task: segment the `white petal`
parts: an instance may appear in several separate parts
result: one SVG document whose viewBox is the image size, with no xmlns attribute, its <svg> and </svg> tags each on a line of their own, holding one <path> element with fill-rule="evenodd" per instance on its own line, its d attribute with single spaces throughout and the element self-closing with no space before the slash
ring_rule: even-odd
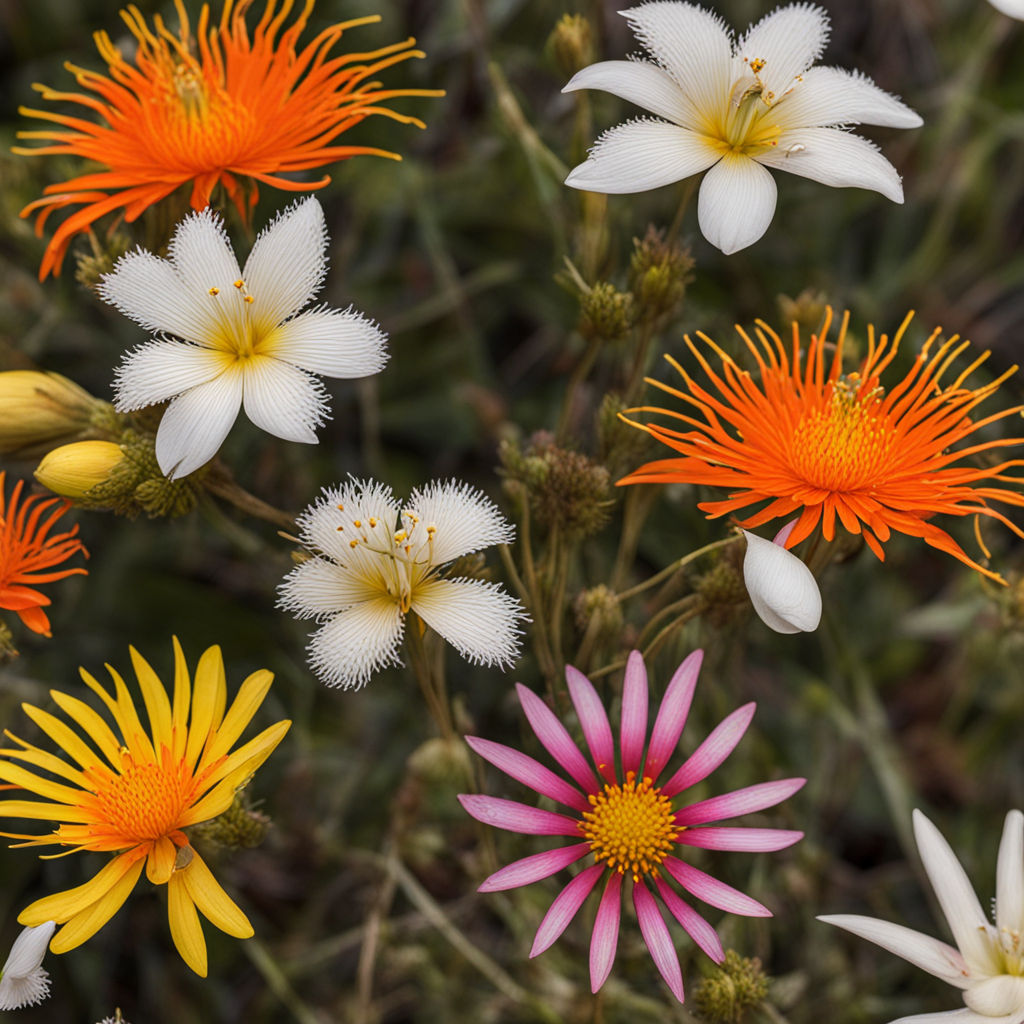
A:
<svg viewBox="0 0 1024 1024">
<path fill-rule="evenodd" d="M 13 1010 L 40 1003 L 48 996 L 50 985 L 48 972 L 41 966 L 21 977 L 4 973 L 0 980 L 0 1011 Z"/>
<path fill-rule="evenodd" d="M 774 180 L 769 172 L 746 156 L 731 154 L 722 158 L 708 173 L 701 184 L 698 200 L 698 221 L 702 233 L 709 242 L 728 255 L 755 243 L 768 228 L 775 210 L 777 191 Z"/>
<path fill-rule="evenodd" d="M 833 187 L 857 187 L 875 190 L 896 203 L 903 203 L 902 181 L 895 169 L 874 144 L 854 134 L 834 128 L 812 127 L 786 131 L 780 135 L 778 147 L 755 157 L 760 163 L 806 177 Z"/>
<path fill-rule="evenodd" d="M 3 974 L 18 977 L 27 975 L 41 965 L 50 940 L 56 927 L 56 922 L 50 921 L 37 926 L 25 927 L 12 945 L 11 951 L 2 969 Z"/>
<path fill-rule="evenodd" d="M 1024 815 L 1018 810 L 1011 810 L 1006 817 L 997 860 L 996 905 L 996 924 L 999 929 L 1007 929 L 1014 932 L 1024 933 Z"/>
<path fill-rule="evenodd" d="M 242 396 L 242 374 L 233 370 L 227 370 L 214 380 L 191 389 L 173 400 L 164 413 L 157 431 L 155 453 L 161 471 L 171 480 L 186 476 L 208 462 L 218 451 L 238 414 Z"/>
<path fill-rule="evenodd" d="M 168 254 L 186 290 L 198 301 L 209 294 L 210 288 L 217 288 L 219 292 L 215 299 L 223 303 L 232 303 L 231 309 L 241 308 L 242 300 L 235 283 L 242 276 L 220 217 L 208 207 L 202 211 L 190 214 L 179 225 L 168 247 Z"/>
<path fill-rule="evenodd" d="M 720 112 L 728 101 L 733 65 L 730 31 L 720 17 L 704 8 L 674 0 L 646 3 L 622 12 L 635 35 L 660 64 L 670 73 L 692 104 L 694 116 L 708 116 Z"/>
<path fill-rule="evenodd" d="M 131 411 L 168 400 L 195 386 L 208 382 L 228 368 L 234 360 L 229 354 L 187 343 L 167 340 L 154 340 L 125 354 L 114 373 L 115 408 L 121 412 Z"/>
<path fill-rule="evenodd" d="M 356 605 L 333 618 L 313 634 L 308 649 L 310 664 L 314 672 L 326 685 L 348 689 L 363 687 L 374 673 L 389 665 L 402 664 L 397 654 L 404 630 L 404 618 L 396 601 L 382 598 Z"/>
<path fill-rule="evenodd" d="M 521 629 L 517 625 L 524 616 L 522 606 L 498 585 L 477 580 L 432 580 L 421 584 L 413 590 L 411 607 L 431 628 L 456 648 L 463 657 L 476 665 L 510 667 L 519 655 Z"/>
<path fill-rule="evenodd" d="M 578 189 L 613 194 L 628 194 L 652 189 L 681 180 L 706 169 L 719 160 L 721 154 L 695 133 L 676 125 L 654 120 L 634 120 L 612 128 L 601 135 L 591 149 L 587 160 L 573 169 L 564 183 Z"/>
<path fill-rule="evenodd" d="M 762 97 L 769 103 L 781 97 L 795 77 L 806 71 L 822 54 L 829 37 L 829 21 L 827 13 L 820 7 L 805 3 L 796 3 L 773 11 L 751 27 L 738 44 L 736 54 L 748 64 L 756 60 L 764 63 L 757 75 L 763 86 Z"/>
<path fill-rule="evenodd" d="M 351 565 L 353 557 L 366 550 L 362 544 L 352 549 L 350 542 L 361 528 L 354 525 L 356 520 L 368 525 L 371 520 L 376 520 L 381 531 L 390 535 L 394 532 L 400 507 L 388 486 L 372 481 L 362 482 L 353 478 L 336 488 L 325 488 L 322 495 L 297 518 L 303 544 L 332 558 L 343 565 Z"/>
<path fill-rule="evenodd" d="M 422 528 L 435 527 L 431 564 L 440 565 L 451 560 L 498 543 L 511 543 L 516 532 L 496 505 L 482 492 L 455 480 L 443 483 L 434 482 L 413 491 L 405 510 L 420 518 Z"/>
<path fill-rule="evenodd" d="M 293 364 L 304 370 L 337 378 L 357 378 L 380 372 L 389 358 L 385 344 L 387 336 L 378 325 L 351 308 L 344 311 L 320 309 L 303 313 L 282 324 L 260 342 L 260 351 Z"/>
<path fill-rule="evenodd" d="M 782 129 L 860 123 L 909 129 L 919 127 L 923 122 L 920 116 L 896 97 L 882 90 L 868 77 L 858 72 L 832 67 L 815 67 L 808 70 L 783 99 L 776 103 L 773 114 Z"/>
<path fill-rule="evenodd" d="M 316 429 L 329 419 L 329 405 L 326 392 L 319 380 L 286 362 L 270 357 L 256 355 L 239 363 L 244 369 L 243 401 L 246 414 L 254 424 L 274 435 L 283 439 L 306 443 L 317 443 Z"/>
<path fill-rule="evenodd" d="M 885 949 L 938 978 L 958 988 L 965 989 L 972 983 L 967 976 L 963 958 L 955 948 L 939 940 L 903 926 L 860 915 L 820 915 L 817 920 L 842 928 Z"/>
<path fill-rule="evenodd" d="M 989 0 L 990 4 L 1000 12 L 1010 17 L 1020 20 L 1024 20 L 1024 0 Z"/>
<path fill-rule="evenodd" d="M 334 615 L 354 605 L 380 596 L 380 591 L 370 588 L 364 579 L 340 565 L 325 558 L 311 557 L 293 568 L 280 584 L 277 606 L 299 618 L 322 618 Z"/>
<path fill-rule="evenodd" d="M 893 1021 L 889 1024 L 1020 1024 L 1019 1016 L 1011 1015 L 994 1018 L 977 1013 L 969 1009 L 961 1009 L 920 1014 L 903 1017 Z"/>
<path fill-rule="evenodd" d="M 672 77 L 658 65 L 640 61 L 604 61 L 585 67 L 576 74 L 563 89 L 563 93 L 586 89 L 596 89 L 608 92 L 644 108 L 648 111 L 676 124 L 691 128 L 697 127 L 690 102 Z"/>
<path fill-rule="evenodd" d="M 814 576 L 803 561 L 779 544 L 770 542 L 747 531 L 743 531 L 748 543 L 743 566 L 744 579 L 752 604 L 759 617 L 772 629 L 781 633 L 792 633 L 815 630 L 819 624 L 822 610 L 821 595 Z"/>
<path fill-rule="evenodd" d="M 191 341 L 200 342 L 215 330 L 217 311 L 209 294 L 196 292 L 187 288 L 171 263 L 144 250 L 140 249 L 120 257 L 112 273 L 103 276 L 97 290 L 103 300 L 113 305 L 121 312 L 150 331 L 170 333 Z"/>
<path fill-rule="evenodd" d="M 265 334 L 308 303 L 318 291 L 326 273 L 327 265 L 326 251 L 328 239 L 323 211 L 317 199 L 311 196 L 294 203 L 281 212 L 257 237 L 242 273 L 249 294 L 253 299 L 251 308 L 259 334 Z"/>
<path fill-rule="evenodd" d="M 964 1001 L 970 1009 L 989 1018 L 1012 1014 L 1018 1021 L 1024 1009 L 1024 978 L 1005 974 L 980 981 L 964 993 Z"/>
<path fill-rule="evenodd" d="M 915 809 L 913 813 L 914 830 L 920 856 L 951 931 L 970 972 L 974 975 L 998 974 L 999 968 L 993 956 L 985 916 L 967 876 L 949 845 L 934 825 L 923 813 Z"/>
</svg>

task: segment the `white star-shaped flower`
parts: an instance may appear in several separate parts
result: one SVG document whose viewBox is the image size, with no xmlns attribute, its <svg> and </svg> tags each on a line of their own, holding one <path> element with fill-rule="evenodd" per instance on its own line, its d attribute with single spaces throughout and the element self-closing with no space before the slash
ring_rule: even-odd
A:
<svg viewBox="0 0 1024 1024">
<path fill-rule="evenodd" d="M 42 1002 L 49 994 L 50 982 L 48 973 L 41 965 L 50 940 L 56 927 L 55 922 L 49 921 L 37 926 L 24 928 L 14 943 L 9 956 L 0 973 L 0 1010 L 13 1010 Z"/>
<path fill-rule="evenodd" d="M 244 268 L 240 269 L 220 218 L 209 209 L 188 215 L 175 230 L 166 261 L 141 248 L 123 256 L 98 287 L 101 297 L 158 337 L 126 354 L 115 376 L 116 408 L 123 413 L 170 400 L 156 436 L 156 457 L 163 473 L 173 480 L 188 475 L 215 456 L 241 408 L 256 426 L 287 440 L 316 444 L 316 429 L 329 418 L 327 394 L 316 374 L 347 379 L 378 373 L 387 360 L 384 332 L 356 311 L 319 307 L 300 312 L 317 294 L 326 272 L 328 241 L 322 207 L 311 196 L 288 207 L 258 236 Z"/>
<path fill-rule="evenodd" d="M 858 915 L 831 915 L 818 918 L 875 943 L 962 991 L 965 1008 L 903 1017 L 890 1024 L 1019 1024 L 1024 1018 L 1024 815 L 1016 809 L 1007 814 L 998 854 L 994 925 L 987 920 L 971 883 L 948 843 L 924 814 L 914 810 L 914 829 L 921 859 L 957 947 L 896 924 Z"/>
<path fill-rule="evenodd" d="M 294 568 L 281 583 L 278 606 L 302 618 L 316 618 L 324 624 L 312 637 L 308 650 L 312 669 L 328 686 L 361 687 L 382 667 L 399 663 L 398 650 L 404 635 L 406 613 L 411 611 L 473 663 L 507 667 L 518 657 L 523 607 L 497 584 L 470 579 L 444 577 L 444 566 L 465 555 L 513 539 L 514 529 L 485 495 L 460 482 L 435 482 L 413 492 L 404 510 L 386 485 L 355 480 L 328 490 L 298 518 L 301 542 L 315 554 Z"/>
<path fill-rule="evenodd" d="M 900 176 L 873 144 L 838 127 L 859 123 L 905 128 L 919 127 L 922 119 L 901 101 L 879 89 L 867 76 L 831 67 L 812 67 L 828 41 L 829 21 L 824 9 L 808 4 L 795 4 L 776 10 L 751 27 L 736 44 L 723 21 L 709 10 L 687 3 L 663 0 L 621 11 L 653 60 L 600 62 L 580 70 L 562 90 L 599 89 L 631 101 L 665 120 L 644 118 L 613 127 L 599 138 L 586 161 L 571 171 L 565 183 L 579 189 L 607 193 L 630 193 L 649 190 L 707 171 L 699 189 L 698 222 L 706 239 L 727 254 L 751 245 L 765 233 L 776 206 L 776 183 L 768 168 L 788 171 L 836 187 L 858 187 L 876 190 L 899 204 L 903 198 Z"/>
</svg>

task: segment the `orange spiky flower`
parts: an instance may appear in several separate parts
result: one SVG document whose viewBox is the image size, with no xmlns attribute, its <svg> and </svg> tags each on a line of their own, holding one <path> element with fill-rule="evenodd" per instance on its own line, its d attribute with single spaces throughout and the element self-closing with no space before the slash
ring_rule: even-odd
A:
<svg viewBox="0 0 1024 1024">
<path fill-rule="evenodd" d="M 740 523 L 747 529 L 801 512 L 785 546 L 800 544 L 819 524 L 826 541 L 834 538 L 836 519 L 850 533 L 861 534 L 880 560 L 892 531 L 916 536 L 1000 583 L 1003 578 L 968 556 L 948 533 L 930 521 L 934 515 L 983 515 L 997 519 L 1023 538 L 1024 532 L 987 503 L 991 500 L 1024 507 L 1024 495 L 990 483 L 1021 483 L 1005 471 L 1024 463 L 1017 458 L 986 467 L 964 463 L 978 454 L 1024 443 L 1024 438 L 976 440 L 977 431 L 1023 409 L 1018 405 L 975 420 L 969 414 L 1018 369 L 1013 367 L 986 385 L 970 389 L 965 382 L 989 354 L 983 352 L 947 386 L 939 381 L 970 343 L 955 335 L 940 343 L 941 328 L 933 331 L 906 377 L 885 389 L 880 379 L 894 357 L 914 313 L 908 314 L 891 340 L 868 326 L 868 352 L 858 372 L 843 375 L 842 358 L 849 314 L 843 317 L 828 371 L 824 354 L 832 311 L 805 353 L 794 323 L 791 355 L 770 326 L 757 320 L 756 342 L 742 328 L 736 327 L 759 368 L 759 383 L 704 333 L 696 336 L 722 362 L 721 374 L 715 371 L 702 350 L 688 335 L 685 342 L 717 393 L 700 386 L 672 357 L 666 357 L 683 378 L 686 391 L 648 381 L 696 409 L 703 419 L 667 409 L 643 406 L 630 412 L 656 412 L 686 423 L 684 431 L 630 421 L 683 456 L 647 463 L 618 483 L 682 482 L 728 488 L 728 499 L 698 503 L 711 519 L 767 501 L 766 505 Z"/>
<path fill-rule="evenodd" d="M 412 38 L 371 52 L 329 56 L 345 30 L 381 20 L 375 15 L 332 25 L 297 52 L 297 43 L 316 1 L 306 0 L 297 20 L 282 30 L 295 0 L 269 0 L 251 36 L 245 18 L 253 0 L 225 0 L 219 24 L 211 27 L 209 5 L 203 4 L 194 37 L 182 0 L 174 0 L 180 24 L 175 36 L 156 15 L 153 30 L 133 4 L 120 14 L 139 44 L 133 62 L 125 59 L 105 31 L 95 33 L 95 43 L 109 70 L 109 76 L 67 64 L 81 86 L 92 94 L 61 92 L 36 84 L 45 99 L 74 102 L 98 114 L 106 124 L 43 110 L 21 108 L 21 114 L 57 123 L 65 130 L 20 131 L 19 137 L 51 140 L 56 145 L 13 150 L 24 155 L 69 154 L 90 159 L 106 168 L 46 187 L 44 197 L 25 206 L 22 217 L 39 210 L 35 228 L 39 236 L 53 210 L 79 206 L 59 227 L 46 248 L 39 275 L 57 274 L 71 239 L 106 214 L 119 209 L 128 222 L 187 182 L 191 182 L 191 207 L 202 210 L 219 182 L 244 219 L 257 200 L 257 181 L 294 192 L 318 189 L 330 181 L 328 175 L 310 183 L 281 176 L 367 153 L 398 160 L 400 155 L 372 147 L 335 145 L 335 138 L 371 114 L 424 128 L 423 122 L 379 105 L 396 97 L 444 95 L 438 90 L 384 89 L 372 78 L 383 69 L 408 59 L 423 57 Z"/>
<path fill-rule="evenodd" d="M 69 507 L 70 503 L 56 498 L 31 495 L 20 502 L 23 485 L 22 479 L 16 482 L 8 501 L 5 497 L 5 472 L 0 471 L 0 608 L 16 612 L 20 619 L 31 631 L 50 637 L 50 621 L 42 608 L 52 603 L 49 598 L 33 587 L 37 584 L 48 583 L 76 574 L 87 574 L 87 569 L 79 567 L 47 572 L 40 571 L 58 565 L 79 552 L 88 557 L 87 551 L 77 536 L 78 524 L 65 533 L 50 535 L 51 528 Z M 44 521 L 42 515 L 52 509 Z"/>
</svg>

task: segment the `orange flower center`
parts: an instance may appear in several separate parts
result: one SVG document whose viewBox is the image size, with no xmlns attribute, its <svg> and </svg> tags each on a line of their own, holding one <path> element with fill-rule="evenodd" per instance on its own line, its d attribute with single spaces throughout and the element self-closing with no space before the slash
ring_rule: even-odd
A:
<svg viewBox="0 0 1024 1024">
<path fill-rule="evenodd" d="M 108 772 L 95 785 L 97 814 L 112 834 L 123 837 L 125 846 L 158 839 L 175 832 L 183 812 L 191 803 L 195 782 L 186 763 L 180 760 L 172 762 L 167 757 L 161 765 L 150 761 L 136 762 L 130 753 L 124 751 L 121 773 Z"/>
<path fill-rule="evenodd" d="M 857 373 L 835 382 L 831 397 L 823 407 L 810 410 L 801 417 L 795 433 L 791 456 L 793 470 L 811 486 L 834 492 L 851 492 L 870 484 L 892 465 L 893 432 L 886 418 L 879 414 L 882 390 L 878 387 L 867 394 L 861 394 L 862 384 Z"/>
<path fill-rule="evenodd" d="M 657 874 L 657 867 L 670 851 L 681 830 L 675 824 L 671 802 L 646 776 L 638 784 L 635 772 L 628 772 L 626 782 L 621 785 L 606 784 L 601 793 L 587 797 L 593 810 L 583 813 L 579 827 L 584 834 L 598 862 L 604 861 L 621 874 L 631 873 L 634 881 L 638 881 L 641 873 Z"/>
</svg>

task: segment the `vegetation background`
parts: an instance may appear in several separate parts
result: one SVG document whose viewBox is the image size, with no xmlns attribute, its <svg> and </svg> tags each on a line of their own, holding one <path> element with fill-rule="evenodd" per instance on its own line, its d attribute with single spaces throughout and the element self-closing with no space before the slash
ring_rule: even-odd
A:
<svg viewBox="0 0 1024 1024">
<path fill-rule="evenodd" d="M 27 1021 L 94 1022 L 119 1006 L 132 1024 L 172 1022 L 693 1022 L 694 1000 L 678 1007 L 658 977 L 627 908 L 614 975 L 598 998 L 590 995 L 585 964 L 592 906 L 543 957 L 527 960 L 532 934 L 559 884 L 553 879 L 510 894 L 475 895 L 496 854 L 501 863 L 540 849 L 540 842 L 499 832 L 486 839 L 454 800 L 465 784 L 459 759 L 440 747 L 408 671 L 383 672 L 359 693 L 330 692 L 311 677 L 304 660 L 305 629 L 273 609 L 274 588 L 289 566 L 291 548 L 272 527 L 208 502 L 184 519 L 147 521 L 76 512 L 91 555 L 88 574 L 52 587 L 54 640 L 27 635 L 10 616 L 22 656 L 0 673 L 0 722 L 29 738 L 20 701 L 46 704 L 48 688 L 77 689 L 77 666 L 126 668 L 132 643 L 168 677 L 174 633 L 193 664 L 208 644 L 222 644 L 232 687 L 259 666 L 277 675 L 261 721 L 292 717 L 295 726 L 248 791 L 273 823 L 259 848 L 214 851 L 216 870 L 254 921 L 256 938 L 240 943 L 209 928 L 210 977 L 192 976 L 171 947 L 162 895 L 145 883 L 101 934 L 70 955 L 47 957 L 53 998 L 20 1016 Z M 535 0 L 319 0 L 312 28 L 373 12 L 383 20 L 346 38 L 361 50 L 414 34 L 428 57 L 389 70 L 387 82 L 448 91 L 442 100 L 404 100 L 401 108 L 428 121 L 424 134 L 381 119 L 353 129 L 351 140 L 402 151 L 402 164 L 359 158 L 332 168 L 333 183 L 321 192 L 333 241 L 324 301 L 375 316 L 390 334 L 391 363 L 369 382 L 332 382 L 334 417 L 316 448 L 276 441 L 240 419 L 221 454 L 247 489 L 294 513 L 349 473 L 386 480 L 401 495 L 433 478 L 464 478 L 505 502 L 496 470 L 500 440 L 556 428 L 572 372 L 583 354 L 577 294 L 567 285 L 563 257 L 589 252 L 589 275 L 624 285 L 633 238 L 674 218 L 682 188 L 608 199 L 605 235 L 581 238 L 581 195 L 561 185 L 557 167 L 578 162 L 597 131 L 636 113 L 614 97 L 591 93 L 592 130 L 585 131 L 546 40 L 564 10 L 591 18 L 597 59 L 617 59 L 636 48 L 612 3 Z M 657 695 L 684 654 L 699 644 L 709 652 L 682 747 L 688 752 L 728 711 L 753 698 L 759 709 L 744 744 L 706 786 L 709 795 L 769 778 L 806 774 L 807 788 L 762 819 L 806 831 L 805 841 L 777 855 L 700 854 L 697 863 L 773 907 L 774 919 L 721 919 L 724 945 L 760 959 L 775 980 L 768 1005 L 749 1019 L 866 1024 L 959 1005 L 957 993 L 885 952 L 814 921 L 817 912 L 863 912 L 945 936 L 909 834 L 911 807 L 926 809 L 960 854 L 985 903 L 994 891 L 995 855 L 1005 810 L 1024 806 L 1024 548 L 1001 528 L 985 532 L 1009 588 L 998 588 L 920 542 L 896 536 L 884 564 L 860 550 L 824 578 L 825 620 L 815 635 L 777 637 L 745 609 L 692 620 L 647 665 Z M 992 375 L 1017 361 L 1024 332 L 1024 28 L 978 0 L 831 0 L 833 35 L 823 62 L 862 70 L 923 114 L 920 131 L 867 130 L 904 176 L 906 205 L 781 174 L 777 217 L 759 244 L 727 258 L 699 237 L 692 207 L 681 224 L 697 266 L 680 315 L 652 348 L 686 359 L 682 333 L 701 329 L 736 352 L 733 324 L 814 312 L 806 290 L 852 312 L 856 336 L 871 322 L 891 332 L 910 307 L 919 310 L 902 365 L 934 324 L 992 350 Z M 78 171 L 59 159 L 11 156 L 21 105 L 38 105 L 30 83 L 72 88 L 63 62 L 100 67 L 90 36 L 98 28 L 128 42 L 110 0 L 0 1 L 0 367 L 53 369 L 108 397 L 115 363 L 144 333 L 75 283 L 73 269 L 41 286 L 35 275 L 43 246 L 17 212 L 46 185 Z M 511 696 L 513 681 L 543 687 L 529 644 L 513 672 L 474 669 L 447 651 L 449 679 L 464 730 L 539 752 Z M 728 532 L 725 522 L 705 522 L 692 487 L 659 490 L 629 570 L 632 583 Z M 37 895 L 78 884 L 95 865 L 0 848 L 0 949 L 14 941 L 17 911 Z M 598 455 L 597 407 L 632 353 L 610 347 L 573 395 L 566 434 L 580 451 Z M 574 553 L 568 598 L 609 578 L 620 537 L 620 490 L 609 523 Z M 639 601 L 600 649 L 607 665 L 631 647 L 648 613 Z M 714 5 L 740 31 L 772 6 L 755 0 L 722 0 Z M 713 965 L 676 930 L 689 995 Z M 522 800 L 522 788 L 491 772 L 487 791 Z M 257 228 L 288 199 L 263 188 Z M 1018 374 L 989 405 L 1020 403 L 1024 381 Z M 140 10 L 176 21 L 171 5 L 140 0 Z M 622 673 L 604 675 L 601 690 L 614 704 Z M 963 544 L 974 545 L 967 522 L 953 525 Z M 32 464 L 7 464 L 8 475 L 31 475 Z M 655 453 L 636 447 L 629 469 Z M 568 625 L 567 659 L 581 641 Z"/>
</svg>

